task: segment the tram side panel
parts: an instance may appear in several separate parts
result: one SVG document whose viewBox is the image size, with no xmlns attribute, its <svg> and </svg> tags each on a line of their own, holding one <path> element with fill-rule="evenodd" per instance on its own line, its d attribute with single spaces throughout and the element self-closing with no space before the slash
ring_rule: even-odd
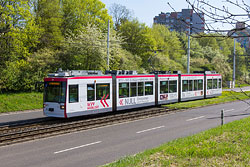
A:
<svg viewBox="0 0 250 167">
<path fill-rule="evenodd" d="M 178 102 L 178 83 L 178 75 L 173 75 L 169 74 L 171 75 L 158 75 L 158 104 L 166 104 L 171 103 Z"/>
<path fill-rule="evenodd" d="M 207 74 L 206 77 L 206 98 L 220 96 L 222 95 L 222 79 L 221 74 Z"/>
<path fill-rule="evenodd" d="M 181 78 L 180 83 L 181 84 L 180 87 L 181 91 L 180 96 L 180 101 L 186 101 L 190 100 L 203 99 L 204 97 L 204 74 L 182 74 L 180 78 Z"/>
<path fill-rule="evenodd" d="M 97 114 L 100 113 L 112 111 L 112 77 L 110 76 L 104 76 L 100 77 L 96 76 L 98 77 L 80 77 L 72 78 L 68 80 L 68 91 L 67 89 L 68 98 L 67 102 L 66 111 L 67 117 L 71 117 L 83 115 Z"/>
<path fill-rule="evenodd" d="M 155 75 L 129 75 L 131 76 L 123 75 L 116 77 L 116 93 L 117 99 L 116 97 L 117 106 L 117 110 L 122 110 L 142 107 L 151 106 L 155 105 Z"/>
</svg>

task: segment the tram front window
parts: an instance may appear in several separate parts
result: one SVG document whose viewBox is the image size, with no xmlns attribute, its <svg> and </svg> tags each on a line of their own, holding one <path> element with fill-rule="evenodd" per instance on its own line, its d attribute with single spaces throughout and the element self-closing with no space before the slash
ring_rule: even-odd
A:
<svg viewBox="0 0 250 167">
<path fill-rule="evenodd" d="M 44 85 L 45 90 L 44 95 L 44 101 L 46 102 L 50 102 L 65 103 L 66 97 L 65 99 L 66 93 L 66 82 L 45 82 Z"/>
</svg>

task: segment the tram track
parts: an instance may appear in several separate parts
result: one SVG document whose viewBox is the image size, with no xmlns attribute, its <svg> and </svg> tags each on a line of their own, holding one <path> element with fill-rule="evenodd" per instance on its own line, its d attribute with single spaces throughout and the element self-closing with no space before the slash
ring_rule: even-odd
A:
<svg viewBox="0 0 250 167">
<path fill-rule="evenodd" d="M 126 122 L 138 120 L 161 115 L 167 114 L 171 112 L 175 112 L 175 110 L 171 110 L 166 108 L 155 107 L 153 108 L 145 109 L 128 112 L 121 112 L 114 114 L 109 114 L 102 116 L 95 116 L 88 118 L 61 119 L 44 119 L 37 122 L 32 122 L 16 124 L 7 126 L 0 126 L 0 146 L 3 146 L 32 140 L 37 139 L 69 133 L 79 131 L 91 129 L 111 125 Z"/>
</svg>

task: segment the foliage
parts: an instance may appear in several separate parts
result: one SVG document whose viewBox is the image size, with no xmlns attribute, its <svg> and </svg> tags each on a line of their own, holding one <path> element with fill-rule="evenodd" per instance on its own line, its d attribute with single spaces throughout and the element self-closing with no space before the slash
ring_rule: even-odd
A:
<svg viewBox="0 0 250 167">
<path fill-rule="evenodd" d="M 43 48 L 47 46 L 49 46 L 58 47 L 63 38 L 61 30 L 62 22 L 62 17 L 60 5 L 60 0 L 46 1 L 48 0 L 37 0 L 37 3 L 35 3 L 36 21 L 39 26 L 43 29 L 43 33 L 41 39 L 40 37 L 41 44 L 39 48 Z"/>
<path fill-rule="evenodd" d="M 106 51 L 101 47 L 105 48 L 104 41 L 102 41 L 103 37 L 103 35 L 98 28 L 95 28 L 90 26 L 87 26 L 85 32 L 81 31 L 76 35 L 71 34 L 73 36 L 68 38 L 67 37 L 66 42 L 63 46 L 63 50 L 61 54 L 60 53 L 59 58 L 62 63 L 62 68 L 65 69 L 87 69 L 98 70 L 102 70 L 106 69 L 105 58 Z"/>
<path fill-rule="evenodd" d="M 140 61 L 142 61 L 140 57 L 136 55 L 134 55 L 125 49 L 122 48 L 122 43 L 124 43 L 124 40 L 118 34 L 117 36 L 117 32 L 113 30 L 112 32 L 111 30 L 110 40 L 111 42 L 109 51 L 110 53 L 109 57 L 110 61 L 110 69 L 115 70 L 135 70 L 140 71 L 140 66 L 142 62 Z M 106 36 L 105 37 L 106 39 Z"/>
<path fill-rule="evenodd" d="M 104 4 L 99 0 L 73 0 L 75 1 L 69 0 L 65 0 L 63 1 L 62 2 L 62 9 L 63 17 L 62 30 L 65 37 L 72 34 L 77 35 L 78 32 L 80 32 L 84 31 L 87 26 L 89 25 L 97 27 L 102 31 L 107 30 L 108 20 L 112 22 L 111 18 L 108 14 L 107 8 L 106 10 L 105 8 L 105 4 Z"/>
<path fill-rule="evenodd" d="M 2 72 L 2 78 L 1 76 L 2 82 L 1 89 L 5 91 L 24 91 L 31 90 L 35 85 L 31 84 L 33 83 L 33 74 L 28 70 L 29 64 L 27 61 L 23 60 L 17 60 L 19 61 L 8 62 L 5 68 Z"/>
<path fill-rule="evenodd" d="M 0 49 L 0 69 L 5 66 L 6 61 L 14 61 L 19 59 L 23 59 L 29 56 L 31 50 L 36 46 L 38 42 L 38 38 L 40 37 L 40 28 L 35 24 L 35 20 L 30 10 L 33 7 L 29 5 L 28 0 L 15 0 L 17 1 L 1 0 L 0 11 L 0 44 L 1 42 Z"/>
<path fill-rule="evenodd" d="M 138 20 L 134 19 L 134 20 L 125 22 L 120 26 L 119 33 L 124 39 L 125 42 L 122 44 L 123 48 L 135 55 L 137 55 L 141 58 L 143 63 L 141 65 L 142 68 L 148 70 L 149 72 L 151 63 L 150 61 L 152 56 L 154 56 L 154 52 L 156 49 L 156 42 L 153 37 L 152 33 L 152 29 L 151 29 L 144 24 L 140 23 Z"/>
</svg>

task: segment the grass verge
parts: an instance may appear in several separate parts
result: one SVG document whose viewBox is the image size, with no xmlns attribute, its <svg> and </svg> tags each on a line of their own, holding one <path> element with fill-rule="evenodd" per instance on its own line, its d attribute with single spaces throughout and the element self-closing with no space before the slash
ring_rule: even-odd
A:
<svg viewBox="0 0 250 167">
<path fill-rule="evenodd" d="M 250 118 L 246 118 L 239 121 L 235 121 L 227 124 L 222 127 L 214 128 L 189 137 L 181 138 L 164 144 L 157 148 L 145 151 L 134 156 L 130 156 L 113 163 L 107 165 L 104 167 L 135 167 L 172 166 L 174 167 L 179 166 L 219 166 L 249 166 L 250 162 L 250 146 L 249 148 L 250 140 Z"/>
<path fill-rule="evenodd" d="M 238 100 L 242 100 L 249 99 L 250 95 L 250 92 L 245 92 L 245 94 L 241 92 L 223 91 L 222 96 L 202 100 L 198 100 L 185 102 L 171 104 L 165 105 L 164 106 L 171 109 L 177 108 L 178 109 L 187 109 L 189 108 L 200 107 L 215 104 L 223 103 Z"/>
<path fill-rule="evenodd" d="M 250 86 L 250 85 L 245 83 L 246 84 L 237 84 L 236 82 L 235 87 L 239 88 L 243 87 Z"/>
<path fill-rule="evenodd" d="M 30 110 L 34 109 L 38 109 L 42 108 L 43 102 L 43 93 L 31 92 L 33 93 L 16 93 L 4 94 L 0 94 L 0 113 L 16 111 Z"/>
</svg>

